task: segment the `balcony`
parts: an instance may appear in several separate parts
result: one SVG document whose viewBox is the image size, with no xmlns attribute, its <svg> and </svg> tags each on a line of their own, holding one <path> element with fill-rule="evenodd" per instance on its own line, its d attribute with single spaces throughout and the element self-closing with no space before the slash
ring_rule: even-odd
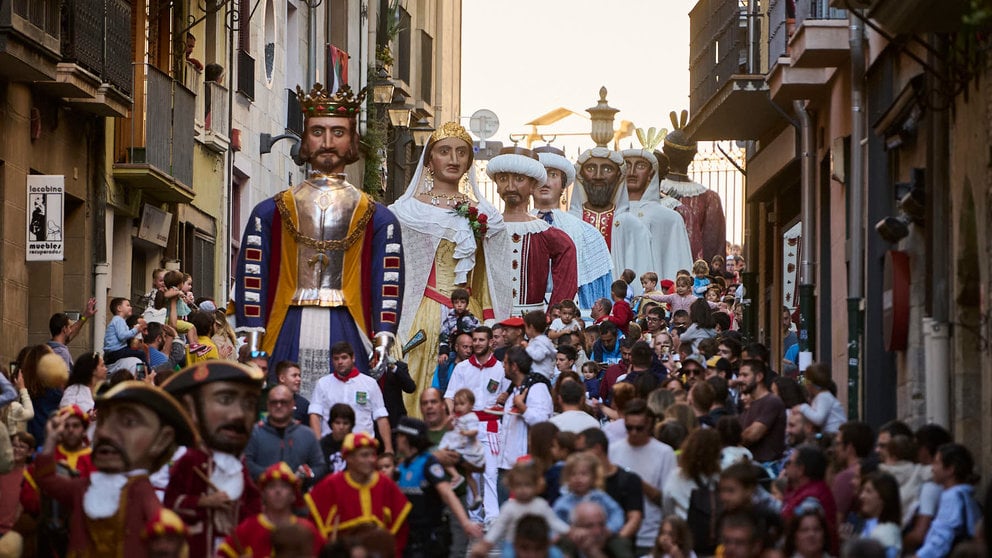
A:
<svg viewBox="0 0 992 558">
<path fill-rule="evenodd" d="M 219 83 L 211 81 L 203 82 L 203 94 L 197 96 L 198 114 L 203 114 L 203 132 L 196 138 L 207 148 L 217 153 L 225 153 L 229 148 L 230 144 L 229 133 L 229 90 Z"/>
<path fill-rule="evenodd" d="M 830 67 L 797 67 L 790 58 L 781 57 L 769 73 L 767 80 L 771 100 L 783 107 L 798 99 L 818 99 L 830 93 L 826 86 L 837 69 Z"/>
<path fill-rule="evenodd" d="M 53 80 L 56 75 L 56 67 L 60 54 L 60 36 L 61 0 L 0 0 L 0 75 L 9 80 L 23 82 Z"/>
<path fill-rule="evenodd" d="M 116 181 L 140 190 L 155 199 L 165 202 L 189 203 L 195 197 L 192 189 L 193 167 L 194 119 L 197 97 L 182 84 L 155 67 L 147 64 L 134 65 L 135 101 L 134 111 L 130 118 L 116 120 L 115 162 L 113 172 Z"/>
<path fill-rule="evenodd" d="M 736 140 L 757 139 L 765 132 L 783 121 L 782 117 L 770 101 L 768 86 L 762 73 L 748 73 L 747 15 L 738 0 L 699 0 L 690 13 L 690 113 L 692 117 L 685 130 L 693 140 Z M 784 0 L 772 1 L 781 5 L 784 14 Z"/>
<path fill-rule="evenodd" d="M 830 8 L 825 0 L 814 0 L 796 3 L 796 19 L 797 27 L 789 42 L 789 53 L 792 66 L 798 68 L 818 68 L 838 67 L 847 61 L 849 53 L 849 31 L 846 10 Z"/>
<path fill-rule="evenodd" d="M 131 108 L 132 77 L 131 72 L 131 6 L 126 0 L 68 0 L 64 2 L 61 26 L 61 61 L 57 66 L 55 80 L 36 83 L 37 87 L 47 94 L 64 98 L 70 106 L 106 117 L 125 117 Z"/>
</svg>

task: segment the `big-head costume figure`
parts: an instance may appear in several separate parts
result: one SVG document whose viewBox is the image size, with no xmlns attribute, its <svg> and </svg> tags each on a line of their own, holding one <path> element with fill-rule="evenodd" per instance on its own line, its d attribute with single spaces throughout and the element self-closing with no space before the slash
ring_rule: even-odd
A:
<svg viewBox="0 0 992 558">
<path fill-rule="evenodd" d="M 348 341 L 356 352 L 356 364 L 362 372 L 369 372 L 368 357 L 374 348 L 382 357 L 393 346 L 401 312 L 404 273 L 400 226 L 391 211 L 346 181 L 345 166 L 359 159 L 356 121 L 365 93 L 354 94 L 347 85 L 332 94 L 316 83 L 308 94 L 297 87 L 297 94 L 306 121 L 299 156 L 309 163 L 311 171 L 307 180 L 257 204 L 248 220 L 236 269 L 236 330 L 248 334 L 249 343 L 271 355 L 271 362 L 290 361 L 301 363 L 303 393 L 310 394 L 317 380 L 332 368 L 330 348 L 336 341 Z"/>
<path fill-rule="evenodd" d="M 193 424 L 181 405 L 163 390 L 140 381 L 126 381 L 115 386 L 96 398 L 96 408 L 99 414 L 92 449 L 92 461 L 96 470 L 88 477 L 66 478 L 55 473 L 55 446 L 59 443 L 67 414 L 56 414 L 49 420 L 45 445 L 36 462 L 36 474 L 38 485 L 43 492 L 72 508 L 68 557 L 143 557 L 147 553 L 141 535 L 146 523 L 158 516 L 162 506 L 148 477 L 150 471 L 155 471 L 169 461 L 178 445 L 194 446 L 199 442 Z"/>
<path fill-rule="evenodd" d="M 249 440 L 256 415 L 264 374 L 257 368 L 225 360 L 209 360 L 186 368 L 172 376 L 163 384 L 163 388 L 181 402 L 195 421 L 195 425 L 204 443 L 188 449 L 172 466 L 163 504 L 181 516 L 189 527 L 189 557 L 193 558 L 214 556 L 220 543 L 245 519 L 261 512 L 260 494 L 242 460 L 242 454 Z"/>
<path fill-rule="evenodd" d="M 661 259 L 652 247 L 651 231 L 642 222 L 629 212 L 629 203 L 626 190 L 623 186 L 626 175 L 626 164 L 622 154 L 604 147 L 595 147 L 580 154 L 576 164 L 576 179 L 581 187 L 573 192 L 569 211 L 594 227 L 602 234 L 610 251 L 615 277 L 619 277 L 624 269 L 630 268 L 639 274 L 649 271 L 655 271 L 661 267 Z"/>
</svg>

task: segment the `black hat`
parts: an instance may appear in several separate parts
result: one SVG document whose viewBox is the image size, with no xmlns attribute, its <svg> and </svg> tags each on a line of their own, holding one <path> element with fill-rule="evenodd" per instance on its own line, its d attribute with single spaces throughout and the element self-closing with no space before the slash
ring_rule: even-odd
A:
<svg viewBox="0 0 992 558">
<path fill-rule="evenodd" d="M 396 429 L 396 433 L 405 435 L 409 437 L 412 445 L 419 447 L 425 443 L 429 446 L 428 427 L 424 421 L 409 416 L 405 416 L 400 418 L 399 422 Z"/>
<path fill-rule="evenodd" d="M 250 384 L 261 388 L 265 375 L 260 369 L 227 360 L 210 360 L 195 364 L 183 369 L 170 377 L 161 387 L 173 396 L 178 396 L 189 392 L 203 384 L 221 381 L 236 382 Z"/>
<path fill-rule="evenodd" d="M 174 397 L 159 387 L 140 381 L 133 380 L 122 382 L 95 397 L 95 405 L 98 411 L 102 407 L 125 401 L 136 403 L 149 408 L 157 414 L 162 422 L 172 427 L 175 432 L 176 444 L 190 447 L 198 445 L 199 437 L 192 421 L 185 410 Z"/>
</svg>

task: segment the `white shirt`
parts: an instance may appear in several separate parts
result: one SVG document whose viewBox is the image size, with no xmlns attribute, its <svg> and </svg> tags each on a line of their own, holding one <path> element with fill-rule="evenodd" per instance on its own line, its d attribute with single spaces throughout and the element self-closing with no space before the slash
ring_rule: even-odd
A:
<svg viewBox="0 0 992 558">
<path fill-rule="evenodd" d="M 335 374 L 331 373 L 319 379 L 310 398 L 309 414 L 321 415 L 321 437 L 331 433 L 328 423 L 331 407 L 338 403 L 348 404 L 355 411 L 356 419 L 353 431 L 373 434 L 373 421 L 388 416 L 381 390 L 377 382 L 370 377 L 361 373 L 345 381 L 340 380 Z"/>
<path fill-rule="evenodd" d="M 514 397 L 522 392 L 519 387 L 514 387 L 513 391 L 504 404 L 504 414 L 502 420 L 502 432 L 503 442 L 499 457 L 499 469 L 511 469 L 516 462 L 518 458 L 528 454 L 528 432 L 531 425 L 549 420 L 553 413 L 553 405 L 550 393 L 546 384 L 538 381 L 529 388 L 526 399 L 526 409 L 524 413 L 511 412 Z"/>
<path fill-rule="evenodd" d="M 550 421 L 557 426 L 560 431 L 571 432 L 578 434 L 589 428 L 600 428 L 599 421 L 584 411 L 576 410 L 569 410 L 561 413 L 551 418 Z"/>
<path fill-rule="evenodd" d="M 475 394 L 475 403 L 472 411 L 480 411 L 490 408 L 495 405 L 498 396 L 509 388 L 510 382 L 505 376 L 502 362 L 497 360 L 493 366 L 480 369 L 473 364 L 471 357 L 455 365 L 444 396 L 445 399 L 454 399 L 454 393 L 463 388 L 467 388 Z"/>
<path fill-rule="evenodd" d="M 671 447 L 653 438 L 646 445 L 635 447 L 630 445 L 626 438 L 610 444 L 609 453 L 610 461 L 635 473 L 646 483 L 662 491 L 667 478 L 677 468 L 675 454 Z M 662 515 L 661 507 L 650 501 L 645 494 L 644 501 L 644 516 L 637 535 L 636 546 L 651 547 L 654 543 L 661 525 Z"/>
</svg>

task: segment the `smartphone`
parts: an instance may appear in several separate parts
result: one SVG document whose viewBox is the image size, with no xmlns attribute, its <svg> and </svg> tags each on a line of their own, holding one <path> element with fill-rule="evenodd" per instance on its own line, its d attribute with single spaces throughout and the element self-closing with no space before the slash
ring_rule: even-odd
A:
<svg viewBox="0 0 992 558">
<path fill-rule="evenodd" d="M 19 367 L 16 361 L 11 361 L 9 364 L 9 369 L 10 379 L 15 382 L 19 374 Z"/>
<path fill-rule="evenodd" d="M 146 376 L 145 371 L 145 365 L 142 363 L 138 363 L 135 368 L 135 375 L 137 380 L 144 380 L 145 376 Z"/>
</svg>

